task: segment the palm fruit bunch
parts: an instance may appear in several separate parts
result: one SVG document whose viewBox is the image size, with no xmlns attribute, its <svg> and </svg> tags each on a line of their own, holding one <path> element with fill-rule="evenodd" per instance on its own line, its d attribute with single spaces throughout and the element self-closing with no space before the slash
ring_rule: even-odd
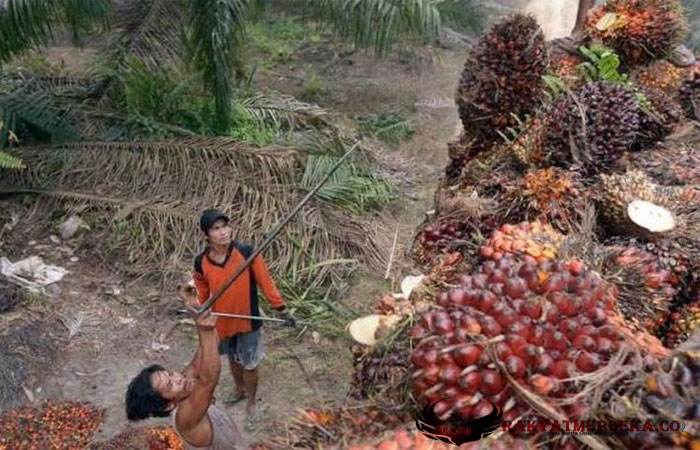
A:
<svg viewBox="0 0 700 450">
<path fill-rule="evenodd" d="M 565 85 L 570 88 L 574 88 L 581 84 L 584 80 L 578 66 L 584 62 L 579 56 L 564 52 L 553 53 L 550 63 L 550 73 L 563 81 Z"/>
<path fill-rule="evenodd" d="M 587 173 L 593 173 L 603 170 L 615 163 L 635 142 L 639 128 L 640 107 L 634 95 L 627 91 L 620 85 L 600 81 L 586 84 L 572 92 L 574 98 L 565 95 L 551 107 L 544 146 L 549 154 L 549 161 L 552 165 L 567 168 L 578 168 Z"/>
<path fill-rule="evenodd" d="M 413 431 L 409 432 L 404 428 L 392 432 L 389 436 L 384 436 L 378 443 L 356 443 L 347 447 L 346 450 L 451 450 L 454 448 L 453 444 L 446 443 L 427 437 L 422 433 L 418 431 Z M 506 434 L 493 441 L 487 443 L 483 440 L 478 442 L 471 442 L 460 445 L 460 450 L 479 450 L 483 449 L 500 450 L 526 450 L 531 448 L 525 440 L 514 438 Z"/>
<path fill-rule="evenodd" d="M 683 81 L 679 90 L 679 98 L 685 114 L 688 118 L 700 120 L 700 71 L 696 71 L 689 77 Z"/>
<path fill-rule="evenodd" d="M 339 448 L 339 440 L 351 435 L 357 435 L 366 436 L 370 439 L 377 437 L 384 429 L 394 429 L 411 420 L 410 413 L 401 411 L 396 411 L 389 413 L 375 407 L 345 409 L 341 407 L 336 409 L 298 409 L 290 424 L 287 428 L 287 432 L 267 439 L 265 443 L 266 447 L 279 450 L 293 448 Z"/>
<path fill-rule="evenodd" d="M 148 442 L 149 450 L 185 450 L 185 446 L 183 441 L 171 427 L 159 427 L 155 428 L 152 428 L 147 431 L 148 437 Z"/>
<path fill-rule="evenodd" d="M 685 431 L 687 435 L 663 433 L 644 433 L 640 436 L 636 432 L 627 438 L 638 444 L 640 449 L 673 448 L 684 448 L 695 449 L 700 442 L 698 435 L 700 431 L 700 354 L 693 351 L 676 352 L 669 357 L 660 362 L 653 372 L 642 373 L 633 385 L 636 391 L 627 397 L 636 397 L 633 401 L 640 401 L 641 405 L 649 417 L 664 417 L 682 420 L 685 424 Z"/>
<path fill-rule="evenodd" d="M 565 229 L 573 223 L 577 222 L 586 207 L 587 201 L 585 194 L 586 190 L 575 173 L 557 168 L 551 167 L 549 168 L 529 171 L 514 183 L 507 185 L 502 197 L 501 204 L 510 220 L 525 220 L 538 219 L 555 225 L 560 229 Z"/>
<path fill-rule="evenodd" d="M 472 157 L 488 150 L 490 144 L 485 141 L 476 139 L 467 133 L 461 133 L 459 138 L 448 143 L 448 150 L 449 162 L 445 170 L 446 177 L 449 179 L 454 179 L 459 177 L 464 166 Z"/>
<path fill-rule="evenodd" d="M 640 112 L 639 132 L 637 142 L 639 148 L 644 149 L 651 147 L 658 142 L 661 141 L 670 134 L 683 117 L 683 111 L 679 103 L 662 91 L 658 89 L 649 87 L 640 87 L 639 92 L 644 95 L 645 101 Z"/>
<path fill-rule="evenodd" d="M 671 349 L 686 341 L 700 328 L 700 267 L 696 266 L 688 272 L 685 284 L 678 298 L 677 306 L 674 311 L 670 314 L 666 328 L 664 338 L 664 344 Z"/>
<path fill-rule="evenodd" d="M 456 94 L 456 102 L 464 128 L 481 141 L 495 142 L 500 139 L 497 131 L 515 125 L 513 115 L 522 116 L 532 111 L 538 103 L 544 89 L 542 77 L 546 72 L 547 62 L 545 37 L 534 16 L 518 14 L 504 19 L 492 27 L 482 38 L 472 51 L 464 67 Z"/>
<path fill-rule="evenodd" d="M 539 221 L 523 222 L 515 225 L 506 223 L 496 230 L 492 234 L 480 249 L 480 255 L 485 259 L 497 262 L 507 255 L 514 256 L 530 262 L 541 262 L 557 259 L 559 248 L 564 239 L 564 235 L 560 234 L 549 224 Z"/>
<path fill-rule="evenodd" d="M 664 59 L 655 61 L 648 65 L 638 68 L 631 78 L 637 85 L 658 89 L 669 95 L 675 95 L 680 87 L 684 77 L 685 69 L 677 66 Z"/>
<path fill-rule="evenodd" d="M 688 23 L 680 0 L 608 0 L 593 9 L 586 16 L 586 33 L 590 38 L 602 41 L 605 45 L 616 50 L 627 65 L 632 66 L 643 64 L 662 58 L 671 52 L 675 46 L 685 40 L 688 30 Z"/>
<path fill-rule="evenodd" d="M 388 387 L 398 387 L 403 376 L 405 376 L 408 364 L 404 355 L 406 353 L 398 349 L 394 349 L 385 356 L 382 351 L 375 350 L 367 352 L 365 349 L 359 346 L 353 346 L 353 361 L 354 371 L 351 383 L 354 389 L 352 394 L 353 398 L 360 400 L 368 398 L 372 394 L 382 391 Z M 398 393 L 397 389 L 385 391 L 385 396 L 393 395 Z"/>
<path fill-rule="evenodd" d="M 619 284 L 618 305 L 621 312 L 630 326 L 640 330 L 644 329 L 653 335 L 657 335 L 671 311 L 671 305 L 681 281 L 670 270 L 666 269 L 660 259 L 655 255 L 635 246 L 612 246 L 608 248 L 611 253 L 604 266 L 603 273 L 608 274 L 620 280 Z"/>
<path fill-rule="evenodd" d="M 673 286 L 688 290 L 695 281 L 692 274 L 698 270 L 694 266 L 699 263 L 697 252 L 693 252 L 692 246 L 686 245 L 674 239 L 660 239 L 652 241 L 633 237 L 623 236 L 613 236 L 603 241 L 607 248 L 633 248 L 638 251 L 653 255 L 658 261 L 658 265 L 665 270 L 670 272 Z M 682 292 L 677 295 L 685 295 Z"/>
<path fill-rule="evenodd" d="M 600 205 L 600 217 L 607 227 L 604 231 L 614 234 L 642 237 L 653 239 L 663 238 L 683 229 L 693 221 L 692 217 L 686 218 L 684 213 L 700 207 L 699 197 L 691 189 L 675 188 L 655 185 L 642 171 L 632 170 L 622 174 L 601 175 L 598 194 L 596 199 Z"/>
<path fill-rule="evenodd" d="M 686 146 L 679 145 L 671 147 L 659 147 L 643 152 L 626 154 L 629 163 L 629 167 L 641 170 L 653 180 L 657 183 L 662 183 L 666 185 L 700 185 L 700 152 Z"/>
<path fill-rule="evenodd" d="M 669 348 L 674 348 L 684 342 L 700 329 L 700 295 L 696 295 L 696 300 L 690 303 L 683 305 L 670 315 L 669 320 L 668 327 L 663 338 L 664 345 Z"/>
<path fill-rule="evenodd" d="M 417 343 L 411 357 L 411 376 L 413 393 L 422 405 L 446 399 L 435 406 L 435 413 L 443 417 L 455 414 L 464 419 L 481 417 L 491 412 L 490 402 L 504 410 L 504 420 L 512 421 L 527 410 L 510 389 L 505 371 L 519 384 L 544 397 L 562 398 L 581 389 L 571 378 L 582 373 L 592 373 L 602 368 L 613 354 L 624 345 L 636 345 L 626 336 L 625 329 L 608 319 L 615 315 L 616 289 L 579 261 L 522 261 L 510 256 L 505 256 L 498 261 L 487 261 L 470 275 L 462 277 L 460 285 L 438 295 L 436 303 L 444 309 L 427 311 L 409 333 Z M 567 418 L 576 418 L 582 413 L 579 406 L 566 407 Z"/>
<path fill-rule="evenodd" d="M 418 239 L 418 245 L 416 249 L 417 256 L 420 261 L 427 262 L 431 261 L 438 255 L 449 250 L 452 242 L 461 239 L 465 236 L 466 231 L 462 223 L 455 219 L 443 219 L 427 226 L 421 233 Z"/>
<path fill-rule="evenodd" d="M 547 117 L 543 115 L 538 115 L 526 121 L 524 128 L 514 139 L 509 148 L 512 154 L 522 166 L 531 168 L 540 166 L 543 162 L 545 158 L 543 150 L 543 146 L 547 125 Z"/>
</svg>

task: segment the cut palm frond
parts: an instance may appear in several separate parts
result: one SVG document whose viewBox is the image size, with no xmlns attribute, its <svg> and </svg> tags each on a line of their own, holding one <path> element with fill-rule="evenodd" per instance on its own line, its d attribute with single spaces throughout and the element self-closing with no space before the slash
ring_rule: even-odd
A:
<svg viewBox="0 0 700 450">
<path fill-rule="evenodd" d="M 420 39 L 433 42 L 439 35 L 441 27 L 441 16 L 438 8 L 440 0 L 289 0 L 295 4 L 301 5 L 312 18 L 329 25 L 341 38 L 350 40 L 358 47 L 371 49 L 380 56 L 386 55 L 396 42 L 403 39 Z"/>
<path fill-rule="evenodd" d="M 289 130 L 311 126 L 317 127 L 330 126 L 329 116 L 331 116 L 330 112 L 318 106 L 300 101 L 293 97 L 270 91 L 262 93 L 256 93 L 247 97 L 241 98 L 238 102 L 255 119 L 272 124 L 276 129 Z"/>
</svg>

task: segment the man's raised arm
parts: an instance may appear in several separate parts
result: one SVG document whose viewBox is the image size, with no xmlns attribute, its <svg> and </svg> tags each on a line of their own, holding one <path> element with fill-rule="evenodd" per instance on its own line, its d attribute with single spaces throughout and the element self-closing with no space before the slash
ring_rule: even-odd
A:
<svg viewBox="0 0 700 450">
<path fill-rule="evenodd" d="M 196 322 L 199 341 L 198 352 L 190 365 L 197 371 L 197 382 L 191 394 L 179 405 L 176 417 L 176 426 L 184 433 L 198 425 L 209 408 L 215 388 L 218 382 L 220 371 L 220 360 L 218 350 L 219 339 L 215 328 L 216 317 L 208 311 L 197 317 Z"/>
</svg>

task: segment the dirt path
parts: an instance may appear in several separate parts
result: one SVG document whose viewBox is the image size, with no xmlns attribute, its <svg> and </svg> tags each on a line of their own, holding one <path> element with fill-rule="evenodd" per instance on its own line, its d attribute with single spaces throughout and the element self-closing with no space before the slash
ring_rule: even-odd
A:
<svg viewBox="0 0 700 450">
<path fill-rule="evenodd" d="M 61 292 L 51 299 L 55 312 L 70 317 L 83 314 L 82 324 L 73 337 L 64 325 L 55 337 L 64 343 L 54 364 L 46 368 L 29 387 L 37 399 L 85 399 L 105 409 L 105 423 L 95 441 L 107 440 L 129 426 L 122 408 L 127 382 L 145 365 L 154 362 L 177 369 L 187 363 L 195 348 L 193 326 L 178 323 L 181 317 L 163 314 L 162 310 L 172 299 L 172 294 L 159 291 L 145 281 L 131 283 L 93 265 L 88 248 L 80 236 L 68 242 L 56 244 L 49 239 L 47 231 L 16 226 L 2 237 L 6 245 L 0 247 L 0 255 L 15 260 L 42 252 L 46 261 L 66 267 L 71 271 L 59 284 Z M 317 103 L 351 116 L 392 111 L 398 111 L 415 122 L 416 134 L 413 139 L 387 152 L 387 157 L 398 156 L 408 160 L 405 170 L 414 175 L 413 185 L 404 186 L 409 199 L 395 206 L 399 234 L 394 275 L 396 284 L 401 269 L 411 265 L 402 259 L 403 251 L 424 213 L 431 208 L 433 191 L 447 160 L 446 142 L 455 136 L 458 122 L 453 97 L 466 50 L 421 51 L 422 58 L 432 59 L 432 64 L 418 71 L 415 64 L 395 58 L 379 63 L 359 54 L 335 56 L 320 46 L 302 49 L 294 66 L 259 74 L 255 85 L 270 87 L 289 94 L 301 94 L 310 75 L 315 74 L 330 89 Z M 348 341 L 336 341 L 307 332 L 298 338 L 299 331 L 266 326 L 264 335 L 267 357 L 261 368 L 260 404 L 266 408 L 271 425 L 247 436 L 252 442 L 283 430 L 284 421 L 299 408 L 342 402 L 347 392 L 352 368 Z M 363 274 L 344 301 L 365 309 L 392 285 L 381 275 Z M 227 368 L 223 367 L 217 398 L 225 397 L 232 391 L 232 380 Z M 243 424 L 244 404 L 233 406 L 233 413 L 238 423 Z M 29 240 L 36 240 L 45 250 L 26 245 Z M 71 263 L 73 252 L 80 260 Z M 55 249 L 60 246 L 70 249 L 64 252 Z M 151 420 L 148 425 L 166 422 Z M 57 321 L 58 317 L 46 317 L 50 321 Z"/>
</svg>

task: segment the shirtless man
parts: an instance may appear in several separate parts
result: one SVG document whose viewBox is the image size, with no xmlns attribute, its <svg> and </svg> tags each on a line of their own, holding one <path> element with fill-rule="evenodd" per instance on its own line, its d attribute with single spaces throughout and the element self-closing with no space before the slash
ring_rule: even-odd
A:
<svg viewBox="0 0 700 450">
<path fill-rule="evenodd" d="M 199 340 L 199 345 L 193 359 L 182 372 L 169 371 L 159 365 L 155 364 L 145 368 L 130 382 L 126 395 L 126 415 L 131 422 L 153 417 L 164 417 L 171 416 L 174 429 L 185 443 L 186 450 L 203 450 L 248 449 L 235 423 L 226 411 L 212 404 L 213 394 L 219 379 L 221 365 L 218 350 L 219 339 L 216 330 L 216 317 L 207 311 L 196 318 L 196 326 Z M 178 288 L 178 293 L 188 307 L 199 307 L 194 288 L 185 285 Z"/>
</svg>

